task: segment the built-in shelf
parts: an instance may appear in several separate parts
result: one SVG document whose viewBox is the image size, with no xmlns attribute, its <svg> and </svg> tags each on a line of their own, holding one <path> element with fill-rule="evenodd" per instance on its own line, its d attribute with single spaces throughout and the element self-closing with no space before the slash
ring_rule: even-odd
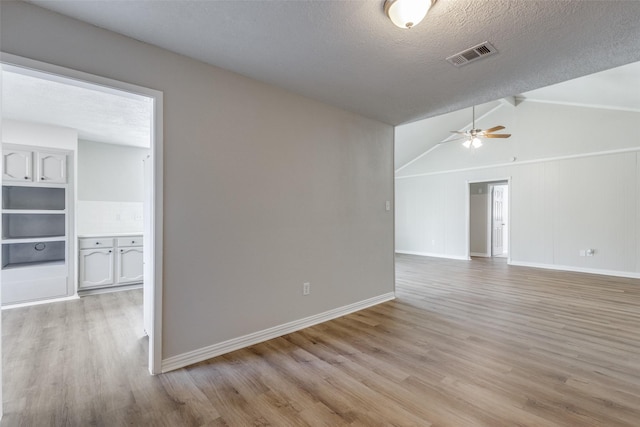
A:
<svg viewBox="0 0 640 427">
<path fill-rule="evenodd" d="M 39 210 L 48 211 L 57 210 L 61 211 L 65 210 L 66 205 L 65 200 L 65 188 L 59 188 L 43 187 L 4 185 L 2 189 L 2 206 L 3 210 Z"/>
<path fill-rule="evenodd" d="M 3 269 L 10 268 L 16 268 L 22 266 L 30 266 L 54 263 L 65 262 L 66 248 L 66 242 L 63 240 L 46 242 L 42 241 L 37 242 L 4 244 L 2 246 L 2 263 Z"/>
<path fill-rule="evenodd" d="M 12 239 L 62 236 L 66 236 L 66 216 L 57 214 L 45 213 L 27 213 L 12 213 L 8 214 L 2 213 L 2 236 L 3 240 Z"/>
<path fill-rule="evenodd" d="M 51 237 L 37 237 L 29 238 L 7 239 L 3 239 L 2 242 L 3 245 L 13 244 L 20 243 L 33 243 L 44 242 L 63 241 L 67 241 L 67 236 L 53 236 Z"/>
<path fill-rule="evenodd" d="M 17 209 L 2 209 L 2 213 L 5 214 L 37 214 L 60 215 L 64 215 L 66 214 L 66 210 L 55 211 L 45 210 L 29 210 L 21 209 L 23 210 Z"/>
<path fill-rule="evenodd" d="M 8 264 L 3 266 L 3 270 L 7 270 L 25 268 L 41 267 L 60 266 L 65 266 L 65 260 L 54 260 L 52 261 L 29 262 Z"/>
<path fill-rule="evenodd" d="M 0 231 L 2 240 L 1 259 L 2 305 L 22 303 L 66 296 L 70 296 L 74 291 L 72 273 L 75 261 L 69 256 L 74 247 L 74 241 L 68 239 L 73 231 L 72 222 L 74 193 L 73 184 L 73 167 L 68 168 L 68 161 L 73 158 L 73 152 L 34 146 L 3 144 L 1 155 L 3 159 L 2 174 L 3 178 L 1 206 L 2 224 Z"/>
</svg>

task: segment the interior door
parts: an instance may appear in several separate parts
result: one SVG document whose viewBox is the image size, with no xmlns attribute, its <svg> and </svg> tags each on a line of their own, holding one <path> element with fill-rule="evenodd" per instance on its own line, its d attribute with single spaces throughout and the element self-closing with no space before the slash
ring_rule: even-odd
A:
<svg viewBox="0 0 640 427">
<path fill-rule="evenodd" d="M 505 254 L 505 242 L 506 212 L 506 199 L 507 185 L 493 185 L 492 190 L 492 256 L 499 256 Z"/>
</svg>

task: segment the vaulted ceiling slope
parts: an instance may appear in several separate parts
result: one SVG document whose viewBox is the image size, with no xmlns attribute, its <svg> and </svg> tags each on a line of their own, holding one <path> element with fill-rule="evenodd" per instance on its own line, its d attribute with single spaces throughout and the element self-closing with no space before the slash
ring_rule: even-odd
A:
<svg viewBox="0 0 640 427">
<path fill-rule="evenodd" d="M 640 113 L 640 61 L 520 94 L 510 99 L 502 99 L 475 106 L 476 118 L 488 126 L 503 124 L 494 115 L 500 115 L 502 107 L 516 105 L 526 101 L 550 104 L 555 104 Z M 422 156 L 429 154 L 435 146 L 456 137 L 450 130 L 467 130 L 471 128 L 472 111 L 470 107 L 461 110 L 398 126 L 395 129 L 394 159 L 396 171 Z M 594 125 L 591 123 L 585 123 L 585 127 Z M 504 132 L 515 132 L 512 128 Z"/>
<path fill-rule="evenodd" d="M 422 23 L 412 30 L 403 30 L 394 26 L 383 13 L 383 0 L 341 1 L 107 1 L 29 0 L 34 4 L 185 55 L 393 125 L 410 122 L 527 91 L 580 76 L 640 60 L 640 1 L 530 0 L 438 0 Z M 459 68 L 451 66 L 444 58 L 488 40 L 497 48 L 498 54 Z"/>
</svg>

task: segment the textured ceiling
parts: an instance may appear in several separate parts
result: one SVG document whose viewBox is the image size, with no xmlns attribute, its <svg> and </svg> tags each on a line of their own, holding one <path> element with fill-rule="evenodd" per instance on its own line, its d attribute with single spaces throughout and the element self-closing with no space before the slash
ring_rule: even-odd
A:
<svg viewBox="0 0 640 427">
<path fill-rule="evenodd" d="M 152 106 L 151 99 L 113 90 L 106 91 L 101 88 L 78 83 L 69 79 L 18 69 L 22 73 L 7 71 L 8 67 L 3 67 L 2 76 L 2 118 L 27 121 L 72 128 L 77 130 L 79 139 L 115 144 L 143 147 L 149 147 L 151 139 L 151 122 Z"/>
<path fill-rule="evenodd" d="M 567 104 L 588 105 L 588 106 L 640 112 L 640 62 L 637 62 L 609 70 L 528 92 L 522 95 L 522 98 L 530 101 L 553 102 Z M 640 40 L 638 40 L 638 49 L 640 49 Z"/>
<path fill-rule="evenodd" d="M 632 111 L 640 113 L 640 61 L 623 66 L 516 95 L 517 103 L 524 100 L 534 102 L 555 103 L 625 111 Z M 451 130 L 470 129 L 472 113 L 471 108 L 460 110 L 398 126 L 395 131 L 395 154 L 394 158 L 396 171 L 427 152 L 433 147 L 451 137 Z M 480 119 L 486 117 L 489 121 L 501 106 L 512 105 L 501 101 L 495 101 L 476 106 L 476 118 Z M 500 123 L 490 123 L 495 126 Z"/>
<path fill-rule="evenodd" d="M 411 30 L 399 30 L 383 14 L 383 0 L 317 1 L 81 1 L 31 0 L 35 4 L 238 73 L 395 125 L 433 116 L 527 91 L 606 69 L 640 60 L 640 1 L 534 0 L 438 0 L 423 22 Z M 444 58 L 487 40 L 497 48 L 498 54 L 460 68 L 452 67 Z"/>
</svg>

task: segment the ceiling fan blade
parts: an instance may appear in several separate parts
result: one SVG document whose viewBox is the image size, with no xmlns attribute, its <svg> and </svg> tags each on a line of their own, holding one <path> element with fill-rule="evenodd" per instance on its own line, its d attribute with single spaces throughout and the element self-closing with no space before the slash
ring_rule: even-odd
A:
<svg viewBox="0 0 640 427">
<path fill-rule="evenodd" d="M 508 138 L 512 135 L 510 134 L 485 134 L 487 135 L 483 135 L 483 137 L 488 138 Z"/>
<path fill-rule="evenodd" d="M 484 133 L 489 133 L 504 129 L 506 127 L 499 125 L 485 130 L 484 129 Z"/>
<path fill-rule="evenodd" d="M 463 135 L 468 135 L 468 132 L 464 131 L 450 131 L 451 133 L 455 133 Z"/>
</svg>

